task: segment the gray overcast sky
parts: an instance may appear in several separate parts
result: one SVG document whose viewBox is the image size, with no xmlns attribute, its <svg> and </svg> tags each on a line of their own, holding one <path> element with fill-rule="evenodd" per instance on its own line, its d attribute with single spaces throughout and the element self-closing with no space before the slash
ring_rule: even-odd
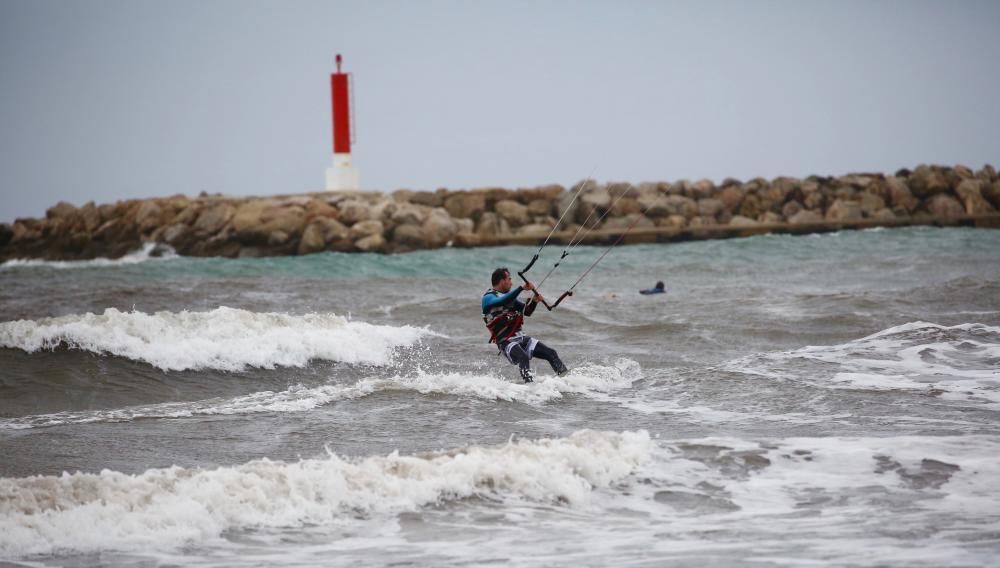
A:
<svg viewBox="0 0 1000 568">
<path fill-rule="evenodd" d="M 890 171 L 923 163 L 1000 166 L 1000 1 L 523 2 L 400 2 L 101 1 L 0 0 L 0 221 L 39 215 L 58 201 L 105 203 L 127 198 L 220 192 L 231 195 L 262 195 L 320 190 L 331 158 L 329 78 L 338 51 L 355 78 L 357 142 L 353 152 L 365 188 L 381 190 L 572 184 L 593 172 L 596 179 L 629 181 L 847 173 L 853 171 Z"/>
</svg>

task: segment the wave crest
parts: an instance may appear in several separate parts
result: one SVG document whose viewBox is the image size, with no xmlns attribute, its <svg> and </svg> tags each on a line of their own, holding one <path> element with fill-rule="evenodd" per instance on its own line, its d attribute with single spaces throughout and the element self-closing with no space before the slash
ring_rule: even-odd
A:
<svg viewBox="0 0 1000 568">
<path fill-rule="evenodd" d="M 180 468 L 152 469 L 134 476 L 107 470 L 97 474 L 81 473 L 0 480 L 0 553 L 17 556 L 67 551 L 129 550 L 151 545 L 174 546 L 210 539 L 227 530 L 257 527 L 288 527 L 334 523 L 362 515 L 393 514 L 453 500 L 478 497 L 576 505 L 587 503 L 593 489 L 605 487 L 629 474 L 649 459 L 654 446 L 646 431 L 616 433 L 581 430 L 565 438 L 515 441 L 498 447 L 473 447 L 445 452 L 408 456 L 397 454 L 353 459 L 330 454 L 326 459 L 306 459 L 293 464 L 260 459 L 239 466 L 205 470 Z"/>
<path fill-rule="evenodd" d="M 108 354 L 144 362 L 166 371 L 201 369 L 240 371 L 248 367 L 272 369 L 279 366 L 301 367 L 314 359 L 352 363 L 389 364 L 396 348 L 412 345 L 422 337 L 433 333 L 426 328 L 382 326 L 350 321 L 334 314 L 310 314 L 297 316 L 280 313 L 259 313 L 238 309 L 221 307 L 208 312 L 158 312 L 150 314 L 135 311 L 125 312 L 110 307 L 101 314 L 87 314 L 0 323 L 0 347 L 21 349 L 29 353 L 66 346 L 99 354 Z"/>
</svg>

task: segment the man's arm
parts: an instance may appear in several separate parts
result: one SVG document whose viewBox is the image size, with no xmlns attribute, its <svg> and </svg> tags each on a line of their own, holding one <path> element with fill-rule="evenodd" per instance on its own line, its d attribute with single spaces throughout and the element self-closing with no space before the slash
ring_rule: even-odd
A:
<svg viewBox="0 0 1000 568">
<path fill-rule="evenodd" d="M 484 294 L 481 305 L 484 314 L 498 305 L 505 303 L 511 299 L 515 299 L 522 291 L 522 287 L 518 286 L 507 293 L 502 295 Z"/>
</svg>

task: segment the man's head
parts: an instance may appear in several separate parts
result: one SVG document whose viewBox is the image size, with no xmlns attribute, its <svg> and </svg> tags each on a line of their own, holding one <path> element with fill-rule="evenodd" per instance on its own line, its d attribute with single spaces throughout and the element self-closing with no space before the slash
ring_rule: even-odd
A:
<svg viewBox="0 0 1000 568">
<path fill-rule="evenodd" d="M 509 292 L 512 286 L 512 282 L 509 269 L 505 267 L 500 267 L 493 271 L 491 279 L 493 288 L 503 293 Z"/>
</svg>

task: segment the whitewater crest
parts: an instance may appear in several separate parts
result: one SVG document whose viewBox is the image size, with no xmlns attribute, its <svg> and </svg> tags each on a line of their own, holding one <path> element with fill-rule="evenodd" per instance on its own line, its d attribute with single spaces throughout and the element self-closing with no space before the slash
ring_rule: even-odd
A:
<svg viewBox="0 0 1000 568">
<path fill-rule="evenodd" d="M 856 340 L 833 346 L 809 346 L 788 352 L 761 354 L 739 359 L 724 366 L 729 370 L 793 380 L 798 376 L 818 376 L 827 387 L 920 391 L 947 399 L 989 403 L 991 407 L 1000 408 L 1000 370 L 996 364 L 1000 359 L 1000 327 L 971 323 L 947 326 L 921 321 L 895 326 Z"/>
<path fill-rule="evenodd" d="M 56 269 L 71 269 L 101 267 L 112 267 L 138 264 L 151 260 L 169 260 L 181 258 L 172 247 L 161 243 L 147 242 L 139 249 L 116 259 L 103 258 L 75 261 L 53 261 L 38 259 L 12 259 L 0 264 L 0 270 L 28 267 L 44 267 Z"/>
<path fill-rule="evenodd" d="M 382 326 L 353 321 L 331 313 L 292 315 L 281 313 L 260 313 L 225 307 L 220 307 L 207 312 L 158 312 L 150 314 L 137 311 L 123 312 L 110 307 L 101 314 L 90 313 L 32 320 L 22 320 L 0 323 L 0 347 L 20 349 L 29 353 L 65 347 L 141 361 L 166 371 L 205 369 L 240 371 L 248 368 L 302 367 L 312 360 L 320 360 L 379 365 L 389 364 L 396 349 L 414 344 L 425 336 L 434 334 L 426 328 Z"/>
<path fill-rule="evenodd" d="M 586 506 L 594 489 L 603 488 L 629 475 L 649 459 L 654 446 L 646 431 L 616 433 L 581 430 L 565 438 L 512 441 L 498 447 L 471 447 L 444 452 L 407 456 L 397 454 L 353 459 L 331 454 L 326 458 L 287 463 L 260 459 L 238 466 L 206 470 L 181 468 L 151 469 L 135 476 L 112 471 L 0 479 L 0 555 L 16 557 L 60 551 L 93 552 L 107 550 L 132 550 L 148 546 L 169 547 L 215 538 L 228 530 L 265 527 L 296 527 L 344 522 L 360 516 L 389 515 L 456 500 L 479 497 L 504 501 L 524 501 Z"/>
</svg>

